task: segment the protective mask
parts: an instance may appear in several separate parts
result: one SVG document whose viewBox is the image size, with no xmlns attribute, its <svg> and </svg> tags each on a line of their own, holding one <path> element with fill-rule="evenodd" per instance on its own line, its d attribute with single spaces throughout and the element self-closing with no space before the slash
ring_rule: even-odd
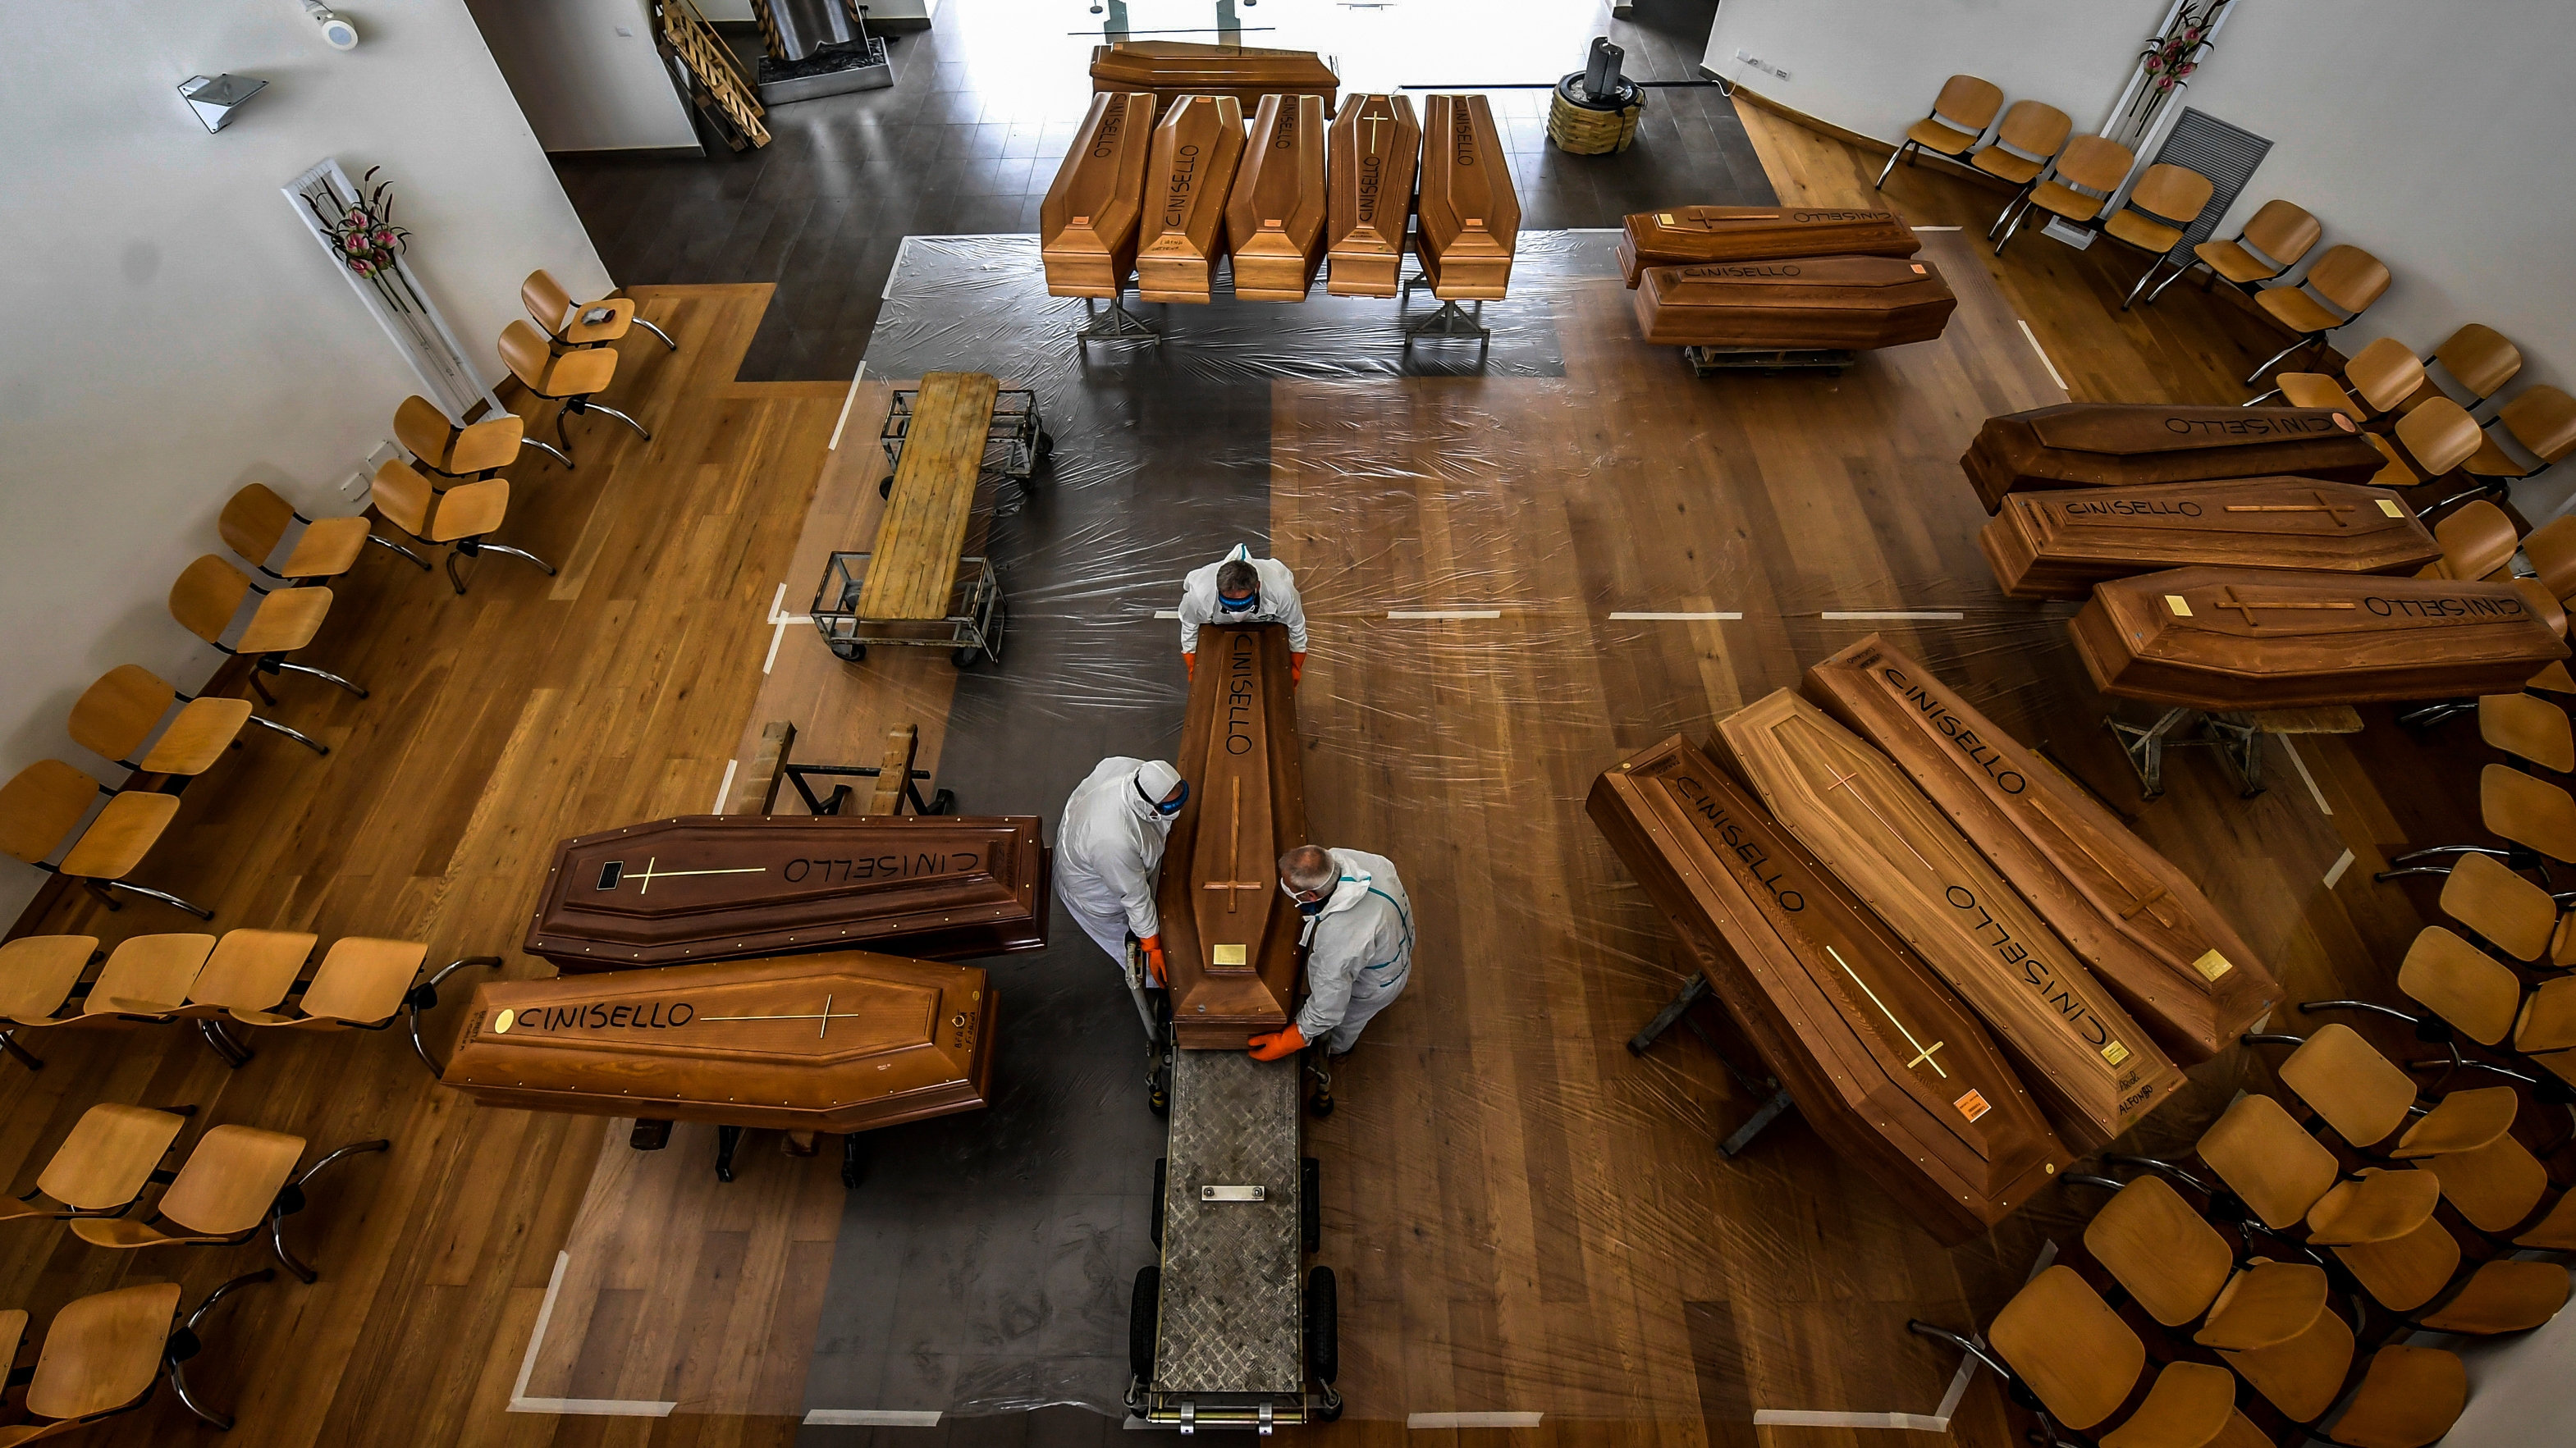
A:
<svg viewBox="0 0 2576 1448">
<path fill-rule="evenodd" d="M 1295 893 L 1283 879 L 1280 886 L 1282 893 L 1287 896 L 1302 916 L 1311 920 L 1321 913 L 1329 901 L 1329 891 L 1324 898 L 1309 902 L 1298 899 Z"/>
<path fill-rule="evenodd" d="M 1144 793 L 1140 784 L 1137 791 L 1140 798 L 1145 800 L 1155 814 L 1166 819 L 1173 817 L 1186 805 L 1191 790 L 1185 779 L 1179 783 L 1179 795 L 1178 799 L 1158 800 Z"/>
<path fill-rule="evenodd" d="M 1258 591 L 1241 599 L 1228 598 L 1220 594 L 1218 600 L 1220 610 L 1229 613 L 1246 613 L 1256 609 L 1260 601 Z"/>
</svg>

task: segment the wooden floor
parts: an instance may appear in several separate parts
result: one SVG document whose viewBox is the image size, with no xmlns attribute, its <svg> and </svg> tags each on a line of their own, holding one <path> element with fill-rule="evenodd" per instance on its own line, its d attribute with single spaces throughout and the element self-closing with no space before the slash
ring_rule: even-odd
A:
<svg viewBox="0 0 2576 1448">
<path fill-rule="evenodd" d="M 1280 385 L 1274 394 L 1274 550 L 1300 568 L 1319 637 L 1302 696 L 1316 830 L 1396 857 L 1425 916 L 1413 995 L 1374 1026 L 1314 1147 L 1332 1163 L 1324 1229 L 1344 1278 L 1345 1390 L 1419 1411 L 1548 1411 L 1542 1428 L 1417 1430 L 1360 1412 L 1324 1436 L 1495 1448 L 1564 1443 L 1843 1445 L 1919 1435 L 1747 1426 L 1751 1407 L 1931 1409 L 1952 1364 L 1901 1332 L 1909 1313 L 1965 1323 L 2006 1296 L 2060 1208 L 2044 1202 L 1990 1242 L 1944 1254 L 1790 1122 L 1734 1164 L 1709 1148 L 1750 1106 L 1687 1037 L 1635 1062 L 1618 1044 L 1673 980 L 1657 921 L 1578 810 L 1592 771 L 1777 685 L 1848 637 L 1811 616 L 1822 608 L 1904 608 L 1930 589 L 1968 625 L 1892 636 L 2118 799 L 2122 768 L 2015 606 L 2000 603 L 1973 548 L 1956 450 L 1983 415 L 2051 396 L 2014 319 L 2027 319 L 2077 397 L 2238 400 L 2237 376 L 2273 346 L 2235 307 L 2180 287 L 2148 313 L 2113 312 L 2131 261 L 2027 238 L 1999 265 L 1960 258 L 1997 200 L 1925 166 L 1889 186 L 1914 221 L 1972 228 L 1941 244 L 1945 270 L 1985 264 L 1996 289 L 1908 379 L 1903 413 L 1868 412 L 1868 390 L 1795 379 L 1695 384 L 1668 353 L 1623 342 L 1625 294 L 1602 286 L 1564 315 L 1565 379 Z M 573 423 L 583 467 L 521 466 L 505 538 L 563 566 L 555 579 L 493 557 L 463 599 L 386 554 L 362 559 L 312 657 L 374 687 L 370 701 L 291 679 L 279 716 L 334 745 L 329 759 L 261 739 L 189 791 L 176 831 L 138 875 L 215 906 L 220 927 L 263 925 L 426 938 L 436 959 L 498 951 L 516 976 L 545 970 L 514 948 L 555 841 L 609 821 L 702 810 L 793 681 L 763 674 L 779 583 L 812 575 L 797 551 L 819 488 L 854 487 L 843 384 L 733 382 L 769 287 L 636 288 L 683 350 L 628 342 L 612 400 L 656 429 L 649 446 L 605 419 Z M 384 1134 L 394 1151 L 342 1166 L 289 1228 L 323 1281 L 255 1287 L 216 1319 L 193 1380 L 256 1444 L 787 1444 L 811 1336 L 831 1165 L 762 1157 L 735 1188 L 620 1216 L 638 1172 L 703 1172 L 686 1135 L 659 1159 L 627 1155 L 598 1120 L 477 1109 L 434 1087 L 393 1035 L 288 1036 L 235 1073 L 177 1028 L 45 1039 L 43 1073 L 0 1064 L 0 1156 L 19 1191 L 92 1102 L 198 1103 L 194 1126 L 237 1121 L 336 1143 Z M 2367 735 L 2300 746 L 2329 816 L 2277 752 L 2273 792 L 2244 804 L 2195 758 L 2139 827 L 2201 878 L 2300 997 L 2377 992 L 2428 903 L 2368 879 L 2404 843 L 2467 838 L 2476 744 L 2421 751 L 2378 717 Z M 74 1296 L 176 1274 L 194 1297 L 263 1259 L 254 1247 L 113 1254 L 24 1221 L 0 1231 L 0 1299 L 45 1319 Z M 1784 199 L 1844 204 L 1863 195 L 1876 160 L 1748 109 L 1746 120 Z M 1440 487 L 1326 487 L 1356 411 L 1499 462 L 1403 458 Z M 582 1289 L 581 1350 L 522 1387 L 523 1358 L 564 1248 L 578 1237 L 628 1254 Z M 117 938 L 189 924 L 149 903 L 107 916 L 76 896 L 41 924 Z M 88 1442 L 215 1443 L 165 1394 Z M 670 1400 L 668 1418 L 610 1419 L 505 1411 L 513 1395 Z M 1045 1415 L 940 1430 L 1012 1445 L 1116 1430 Z M 2168 1116 L 2203 1121 L 2260 1065 L 2222 1056 Z M 1985 1448 L 2013 1442 L 1982 1379 L 1961 1406 L 1953 1440 Z M 936 662 L 915 692 L 891 672 L 878 682 L 937 746 Z M 1611 624 L 1606 611 L 1743 609 L 1748 623 Z M 1387 607 L 1500 607 L 1501 623 L 1388 623 Z M 639 1348 L 651 1320 L 722 1325 Z M 643 1237 L 625 1229 L 648 1216 L 687 1230 Z"/>
</svg>

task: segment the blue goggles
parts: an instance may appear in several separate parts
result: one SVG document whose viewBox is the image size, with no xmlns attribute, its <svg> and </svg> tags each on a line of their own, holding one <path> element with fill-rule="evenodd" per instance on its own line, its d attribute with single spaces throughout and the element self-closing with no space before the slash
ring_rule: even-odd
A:
<svg viewBox="0 0 2576 1448">
<path fill-rule="evenodd" d="M 1256 591 L 1241 598 L 1233 598 L 1219 594 L 1218 603 L 1221 610 L 1230 613 L 1248 612 L 1256 608 L 1260 601 L 1260 594 Z"/>
<path fill-rule="evenodd" d="M 1145 793 L 1140 783 L 1137 787 L 1138 796 L 1147 800 L 1159 814 L 1167 817 L 1175 815 L 1186 805 L 1191 791 L 1187 781 L 1183 780 L 1178 787 L 1179 791 L 1178 798 L 1157 801 Z"/>
</svg>

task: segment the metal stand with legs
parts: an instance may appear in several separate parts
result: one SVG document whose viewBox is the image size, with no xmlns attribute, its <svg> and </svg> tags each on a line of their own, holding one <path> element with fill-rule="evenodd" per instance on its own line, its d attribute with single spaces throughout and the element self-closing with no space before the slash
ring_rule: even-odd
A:
<svg viewBox="0 0 2576 1448">
<path fill-rule="evenodd" d="M 2103 723 L 2120 743 L 2126 758 L 2141 782 L 2143 799 L 2154 800 L 2164 792 L 2163 772 L 2166 750 L 2179 747 L 2209 747 L 2215 749 L 2238 783 L 2240 797 L 2253 798 L 2263 793 L 2261 731 L 2248 716 L 2205 713 L 2188 707 L 2172 707 L 2144 729 L 2106 715 Z M 2188 727 L 2198 723 L 2197 737 L 2181 737 Z"/>
<path fill-rule="evenodd" d="M 557 569 L 532 553 L 515 547 L 476 539 L 459 539 L 454 543 L 446 561 L 446 570 L 456 593 L 461 596 L 468 590 L 458 571 L 457 562 L 459 556 L 477 557 L 486 552 L 503 554 L 519 558 L 535 566 L 548 576 L 556 576 Z"/>
<path fill-rule="evenodd" d="M 1481 323 L 1482 300 L 1475 301 L 1472 313 L 1454 300 L 1443 300 L 1439 308 L 1424 317 L 1406 322 L 1403 328 L 1407 348 L 1419 338 L 1474 338 L 1489 346 L 1491 329 Z M 1405 278 L 1400 289 L 1400 307 L 1407 305 L 1414 290 L 1432 288 L 1435 284 L 1426 276 L 1419 274 Z"/>
<path fill-rule="evenodd" d="M 1086 313 L 1090 319 L 1076 334 L 1078 345 L 1100 342 L 1130 340 L 1147 341 L 1158 346 L 1163 337 L 1159 329 L 1125 309 L 1122 292 L 1108 299 L 1109 305 L 1105 312 L 1098 310 L 1094 298 L 1085 297 Z"/>
<path fill-rule="evenodd" d="M 1741 1154 L 1759 1134 L 1795 1104 L 1789 1092 L 1774 1078 L 1764 1077 L 1758 1082 L 1740 1067 L 1705 1029 L 1689 1017 L 1690 1008 L 1713 993 L 1704 973 L 1695 971 L 1687 978 L 1678 994 L 1627 1044 L 1631 1054 L 1642 1056 L 1656 1039 L 1678 1022 L 1684 1025 L 1703 1041 L 1729 1073 L 1751 1095 L 1764 1098 L 1753 1114 L 1717 1145 L 1722 1156 L 1731 1159 Z"/>
</svg>

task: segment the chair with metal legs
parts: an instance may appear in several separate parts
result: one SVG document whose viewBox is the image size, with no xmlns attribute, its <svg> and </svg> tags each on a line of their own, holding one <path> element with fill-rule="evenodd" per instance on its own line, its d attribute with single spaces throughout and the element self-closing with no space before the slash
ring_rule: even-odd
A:
<svg viewBox="0 0 2576 1448">
<path fill-rule="evenodd" d="M 526 437 L 524 419 L 504 410 L 460 427 L 452 422 L 438 406 L 415 394 L 398 406 L 394 419 L 395 439 L 419 467 L 445 478 L 491 476 L 515 461 L 522 447 L 535 447 L 570 467 L 568 456 L 548 443 Z"/>
<path fill-rule="evenodd" d="M 608 347 L 580 348 L 557 354 L 545 336 L 525 321 L 512 321 L 504 330 L 498 342 L 499 354 L 516 377 L 535 396 L 559 404 L 554 421 L 562 455 L 570 466 L 571 445 L 563 427 L 565 416 L 598 412 L 624 422 L 649 442 L 653 435 L 640 422 L 622 411 L 594 400 L 614 380 L 619 355 Z"/>
<path fill-rule="evenodd" d="M 2281 361 L 2306 348 L 2322 344 L 2330 333 L 2358 318 L 2383 295 L 2393 280 L 2387 267 L 2361 248 L 2343 243 L 2327 250 L 2297 284 L 2276 284 L 2255 293 L 2256 302 L 2267 315 L 2297 334 L 2296 340 L 2256 367 L 2245 380 L 2250 385 Z"/>
<path fill-rule="evenodd" d="M 2053 161 L 2048 176 L 2033 187 L 1995 245 L 1998 256 L 2037 212 L 2045 211 L 2090 230 L 2136 160 L 2129 148 L 2104 137 L 2090 135 L 2075 137 Z"/>
<path fill-rule="evenodd" d="M 2150 166 L 2131 191 L 2125 203 L 2097 228 L 2102 236 L 2150 255 L 2150 265 L 2122 300 L 2122 310 L 2129 310 L 2206 207 L 2214 189 L 2209 178 L 2178 165 L 2160 163 Z"/>
<path fill-rule="evenodd" d="M 121 891 L 159 901 L 209 921 L 213 913 L 171 893 L 133 883 L 127 877 L 167 830 L 180 804 L 177 796 L 141 791 L 111 791 L 84 772 L 58 760 L 46 759 L 30 765 L 0 787 L 0 849 L 41 870 L 74 879 L 111 910 L 122 909 L 110 892 Z M 107 795 L 107 806 L 84 826 L 94 795 Z M 48 856 L 68 837 L 71 842 L 59 863 L 48 863 Z"/>
<path fill-rule="evenodd" d="M 2507 845 L 2467 844 L 2424 847 L 2392 857 L 2390 869 L 2374 874 L 2377 881 L 2417 875 L 2438 876 L 2450 873 L 2451 864 L 2426 863 L 2446 856 L 2487 855 L 2516 870 L 2539 869 L 2546 880 L 2548 862 L 2576 863 L 2576 798 L 2559 786 L 2503 765 L 2487 764 L 2480 771 L 2480 813 L 2487 831 L 2507 841 Z"/>
<path fill-rule="evenodd" d="M 164 1374 L 176 1396 L 197 1418 L 222 1431 L 233 1427 L 233 1417 L 200 1405 L 185 1379 L 182 1365 L 203 1350 L 199 1328 L 214 1307 L 243 1286 L 273 1279 L 275 1269 L 262 1269 L 221 1284 L 182 1319 L 183 1293 L 176 1283 L 145 1284 L 84 1297 L 67 1304 L 51 1321 L 23 1403 L 32 1423 L 0 1430 L 0 1443 L 17 1444 L 68 1433 L 143 1406 Z M 23 1330 L 25 1314 L 13 1313 L 18 1330 Z M 14 1357 L 17 1332 L 7 1333 Z"/>
<path fill-rule="evenodd" d="M 42 1070 L 45 1063 L 16 1038 L 22 1030 L 39 1030 L 61 1022 L 57 1014 L 74 999 L 85 970 L 106 958 L 93 935 L 28 935 L 0 942 L 0 1048 L 31 1070 Z"/>
<path fill-rule="evenodd" d="M 125 1214 L 155 1179 L 176 1138 L 197 1109 L 192 1105 L 164 1111 L 109 1101 L 87 1108 L 45 1164 L 33 1189 L 13 1199 L 0 1199 L 0 1221 L 36 1218 L 64 1220 L 88 1216 L 113 1217 Z"/>
<path fill-rule="evenodd" d="M 434 492 L 427 478 L 400 461 L 388 460 L 380 466 L 372 484 L 373 503 L 386 520 L 426 544 L 449 547 L 445 569 L 457 594 L 468 591 L 457 566 L 459 556 L 478 557 L 485 551 L 519 557 L 552 577 L 558 570 L 527 550 L 489 540 L 506 518 L 510 483 L 505 479 L 493 478 L 457 485 L 441 495 Z"/>
<path fill-rule="evenodd" d="M 1969 159 L 1970 166 L 2017 188 L 1987 234 L 1990 239 L 2001 230 L 2066 143 L 2072 129 L 2072 121 L 2062 110 L 2028 98 L 2011 105 L 1992 139 Z"/>
<path fill-rule="evenodd" d="M 317 519 L 305 516 L 274 491 L 256 481 L 237 491 L 218 517 L 218 533 L 235 553 L 271 579 L 295 585 L 347 574 L 367 542 L 403 555 L 426 570 L 427 564 L 395 542 L 373 534 L 363 514 Z M 293 524 L 305 525 L 288 555 L 271 568 L 271 561 Z"/>
<path fill-rule="evenodd" d="M 116 667 L 93 683 L 75 703 L 68 719 L 68 733 L 80 745 L 136 773 L 191 778 L 211 767 L 228 750 L 236 747 L 244 725 L 256 724 L 327 756 L 330 748 L 298 731 L 256 714 L 249 701 L 237 698 L 188 695 L 136 664 Z M 151 737 L 174 701 L 179 710 L 155 741 Z"/>
<path fill-rule="evenodd" d="M 215 554 L 207 554 L 194 561 L 174 583 L 168 597 L 169 612 L 182 626 L 222 653 L 253 660 L 252 686 L 266 702 L 275 703 L 257 677 L 258 673 L 294 672 L 322 679 L 363 698 L 369 697 L 366 689 L 334 673 L 310 665 L 288 661 L 286 655 L 305 646 L 317 634 L 334 600 L 330 589 L 318 586 L 260 590 L 248 576 Z M 261 599 L 244 629 L 230 646 L 222 641 L 243 601 L 255 592 Z"/>
<path fill-rule="evenodd" d="M 2401 341 L 2385 337 L 2373 340 L 2346 362 L 2342 380 L 2325 373 L 2285 372 L 2274 375 L 2275 388 L 2241 405 L 2252 408 L 2278 395 L 2290 407 L 2323 408 L 2341 412 L 2359 424 L 2399 411 L 2425 379 L 2424 366 Z"/>
<path fill-rule="evenodd" d="M 2490 432 L 2481 429 L 2476 451 L 2460 467 L 2478 482 L 2474 491 L 2496 498 L 2508 497 L 2512 483 L 2540 475 L 2576 450 L 2576 398 L 2552 385 L 2540 384 L 2526 388 L 2499 409 L 2494 419 L 2522 450 L 2537 460 L 2528 468 L 2505 450 Z"/>
<path fill-rule="evenodd" d="M 500 966 L 498 956 L 471 957 L 451 963 L 418 985 L 427 947 L 419 942 L 345 936 L 333 944 L 309 981 L 291 1003 L 286 998 L 294 976 L 273 966 L 260 981 L 246 981 L 220 999 L 205 991 L 192 996 L 192 1006 L 212 1007 L 202 1024 L 210 1043 L 236 1068 L 255 1054 L 226 1028 L 228 1023 L 260 1029 L 381 1031 L 390 1027 L 397 1015 L 409 1009 L 416 1052 L 424 1051 L 418 1036 L 418 1011 L 436 1006 L 436 985 L 466 965 Z M 266 1005 L 250 1004 L 265 996 Z"/>
<path fill-rule="evenodd" d="M 1931 151 L 1954 161 L 1964 161 L 1973 151 L 2001 108 L 2004 100 L 2002 89 L 1976 76 L 1952 75 L 1943 86 L 1927 116 L 1911 126 L 1873 186 L 1881 190 L 1898 161 L 1907 158 L 1909 152 Z"/>
<path fill-rule="evenodd" d="M 170 1245 L 238 1245 L 265 1227 L 276 1259 L 307 1285 L 318 1279 L 316 1271 L 299 1260 L 283 1241 L 283 1220 L 307 1206 L 305 1184 L 345 1156 L 389 1150 L 388 1138 L 359 1142 L 338 1148 L 298 1175 L 295 1169 L 307 1145 L 303 1137 L 229 1124 L 213 1127 L 202 1136 L 145 1221 L 85 1216 L 71 1221 L 74 1234 L 90 1244 L 124 1251 Z M 167 1222 L 176 1232 L 155 1224 Z"/>
<path fill-rule="evenodd" d="M 2495 396 L 2520 370 L 2524 360 L 2517 346 L 2497 331 L 2480 323 L 2466 323 L 2419 360 L 2428 368 L 2438 363 L 2469 396 L 2463 405 L 2474 411 Z M 2428 376 L 2401 405 L 2408 409 L 2430 398 L 2449 395 Z"/>
<path fill-rule="evenodd" d="M 606 345 L 624 337 L 631 327 L 641 327 L 660 339 L 670 351 L 677 352 L 677 342 L 655 324 L 640 315 L 632 298 L 611 296 L 576 304 L 568 292 L 546 271 L 539 268 L 522 281 L 522 302 L 530 317 L 557 344 L 568 347 L 590 347 Z"/>
<path fill-rule="evenodd" d="M 2247 291 L 2278 276 L 2302 259 L 2321 237 L 2322 227 L 2314 216 L 2290 201 L 2274 198 L 2258 209 L 2235 239 L 2205 241 L 2194 246 L 2191 261 L 2178 264 L 2176 270 L 2147 293 L 2146 300 L 2151 305 L 2163 292 L 2197 266 L 2209 268 L 2206 290 L 2221 280 Z"/>
</svg>

